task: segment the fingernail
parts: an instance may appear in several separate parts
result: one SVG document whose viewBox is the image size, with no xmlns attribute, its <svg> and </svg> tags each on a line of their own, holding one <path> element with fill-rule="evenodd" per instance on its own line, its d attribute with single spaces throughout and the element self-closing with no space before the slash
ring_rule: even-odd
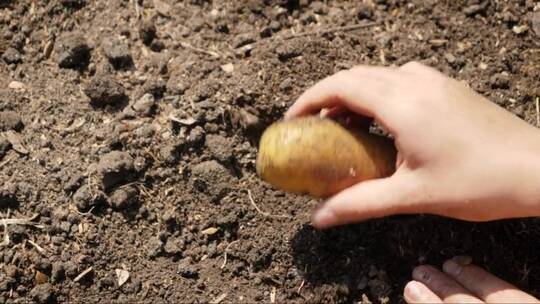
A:
<svg viewBox="0 0 540 304">
<path fill-rule="evenodd" d="M 312 219 L 312 224 L 317 227 L 319 228 L 323 228 L 329 226 L 333 223 L 335 218 L 333 212 L 325 208 L 319 209 L 321 210 L 316 211 Z"/>
<path fill-rule="evenodd" d="M 449 274 L 454 277 L 456 277 L 460 275 L 463 269 L 463 268 L 459 263 L 452 259 L 448 260 L 443 264 L 443 270 L 444 272 Z"/>
<path fill-rule="evenodd" d="M 414 280 L 420 281 L 425 283 L 429 283 L 431 279 L 431 277 L 428 271 L 428 266 L 418 266 L 413 270 L 413 274 L 412 275 Z"/>
<path fill-rule="evenodd" d="M 422 298 L 422 292 L 419 287 L 417 282 L 412 282 L 408 284 L 407 285 L 405 290 L 406 298 L 409 300 L 415 301 L 420 301 Z"/>
<path fill-rule="evenodd" d="M 455 262 L 462 266 L 466 266 L 472 263 L 472 257 L 464 255 L 461 256 L 456 256 L 451 259 L 455 261 Z"/>
</svg>

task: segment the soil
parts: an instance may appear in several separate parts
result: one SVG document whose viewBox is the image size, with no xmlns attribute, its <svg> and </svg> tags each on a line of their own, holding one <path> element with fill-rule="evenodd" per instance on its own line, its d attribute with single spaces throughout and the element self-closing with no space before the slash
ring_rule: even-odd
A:
<svg viewBox="0 0 540 304">
<path fill-rule="evenodd" d="M 540 6 L 532 0 L 506 1 L 365 0 L 358 1 L 262 0 L 236 1 L 98 0 L 0 1 L 0 211 L 2 218 L 31 218 L 37 225 L 8 225 L 0 255 L 0 303 L 188 302 L 239 303 L 243 302 L 312 303 L 402 303 L 401 292 L 415 265 L 428 263 L 437 265 L 456 254 L 470 254 L 475 262 L 539 297 L 540 293 L 540 221 L 534 218 L 483 223 L 470 223 L 423 215 L 391 217 L 324 231 L 314 230 L 309 224 L 309 215 L 318 202 L 307 197 L 283 193 L 265 184 L 257 177 L 254 164 L 260 132 L 281 115 L 298 95 L 316 81 L 357 64 L 399 65 L 415 59 L 435 67 L 451 76 L 468 82 L 473 88 L 531 124 L 537 124 L 536 103 L 540 94 Z M 324 31 L 336 27 L 375 22 L 368 26 L 351 30 Z"/>
</svg>

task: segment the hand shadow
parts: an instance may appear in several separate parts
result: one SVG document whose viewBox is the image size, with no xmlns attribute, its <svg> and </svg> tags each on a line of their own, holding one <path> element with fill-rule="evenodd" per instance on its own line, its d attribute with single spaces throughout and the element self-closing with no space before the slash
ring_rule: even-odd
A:
<svg viewBox="0 0 540 304">
<path fill-rule="evenodd" d="M 388 298 L 390 304 L 402 301 L 402 289 L 411 278 L 411 273 L 414 267 L 421 264 L 431 264 L 439 268 L 445 260 L 457 255 L 468 255 L 474 258 L 472 262 L 536 296 L 540 291 L 540 219 L 527 219 L 498 221 L 483 223 L 473 223 L 432 216 L 420 216 L 397 216 L 319 231 L 308 225 L 303 226 L 295 235 L 291 241 L 294 265 L 305 281 L 304 297 L 313 301 L 356 302 L 362 300 L 362 294 L 367 295 L 371 301 Z"/>
</svg>

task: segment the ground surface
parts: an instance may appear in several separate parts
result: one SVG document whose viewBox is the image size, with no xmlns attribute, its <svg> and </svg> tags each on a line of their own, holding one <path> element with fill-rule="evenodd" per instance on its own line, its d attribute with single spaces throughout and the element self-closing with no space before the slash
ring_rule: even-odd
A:
<svg viewBox="0 0 540 304">
<path fill-rule="evenodd" d="M 394 217 L 320 232 L 308 226 L 310 212 L 317 203 L 308 198 L 281 193 L 261 182 L 255 174 L 254 163 L 260 131 L 279 116 L 302 91 L 321 78 L 356 64 L 398 65 L 417 59 L 469 83 L 472 87 L 530 123 L 537 124 L 535 100 L 540 94 L 540 7 L 531 0 L 509 1 L 413 1 L 385 0 L 312 2 L 307 0 L 202 1 L 112 1 L 98 0 L 0 1 L 0 212 L 3 218 L 30 218 L 44 226 L 8 225 L 0 255 L 0 302 L 150 302 L 275 302 L 301 303 L 400 302 L 402 289 L 413 267 L 422 263 L 438 264 L 456 254 L 470 254 L 478 264 L 540 296 L 540 221 L 532 219 L 473 224 L 427 216 Z M 365 28 L 292 37 L 298 33 L 376 22 Z M 250 201 L 250 196 L 263 213 L 258 212 Z"/>
</svg>

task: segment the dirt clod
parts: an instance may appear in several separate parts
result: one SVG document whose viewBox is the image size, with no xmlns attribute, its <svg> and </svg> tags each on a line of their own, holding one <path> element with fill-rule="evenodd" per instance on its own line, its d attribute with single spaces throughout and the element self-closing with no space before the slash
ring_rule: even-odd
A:
<svg viewBox="0 0 540 304">
<path fill-rule="evenodd" d="M 212 202 L 216 202 L 228 193 L 232 189 L 231 181 L 232 177 L 227 169 L 217 162 L 212 160 L 213 161 L 205 161 L 192 167 L 192 181 L 194 188 L 208 196 Z"/>
<path fill-rule="evenodd" d="M 91 104 L 95 106 L 102 107 L 106 105 L 112 105 L 120 103 L 127 99 L 123 85 L 111 77 L 109 76 L 101 75 L 93 78 L 86 88 L 85 87 L 84 92 L 90 99 Z"/>
<path fill-rule="evenodd" d="M 13 111 L 1 111 L 0 114 L 0 131 L 14 130 L 15 131 L 21 131 L 24 126 L 20 115 L 17 113 Z"/>
<path fill-rule="evenodd" d="M 154 238 L 149 239 L 146 245 L 146 252 L 148 257 L 151 258 L 155 258 L 160 255 L 163 251 L 163 247 L 164 245 L 161 239 L 157 237 L 152 237 Z"/>
<path fill-rule="evenodd" d="M 228 162 L 232 160 L 233 156 L 233 150 L 234 142 L 231 140 L 222 136 L 210 134 L 206 136 L 205 144 L 207 149 L 208 149 L 214 158 L 221 162 Z"/>
<path fill-rule="evenodd" d="M 57 61 L 60 68 L 69 68 L 73 69 L 84 68 L 88 66 L 91 56 L 91 50 L 87 43 L 85 37 L 80 33 L 70 33 L 60 37 L 60 38 L 55 46 L 55 51 L 57 55 Z"/>
<path fill-rule="evenodd" d="M 114 191 L 110 196 L 108 200 L 109 204 L 114 208 L 118 210 L 127 208 L 136 203 L 138 199 L 138 191 L 136 187 L 132 186 L 128 186 L 126 187 L 122 187 Z"/>
<path fill-rule="evenodd" d="M 21 62 L 22 62 L 22 56 L 20 52 L 17 49 L 9 47 L 2 55 L 2 58 L 6 63 L 11 64 L 17 64 Z"/>
<path fill-rule="evenodd" d="M 141 39 L 145 45 L 150 45 L 156 36 L 156 28 L 154 24 L 151 20 L 144 20 L 146 21 L 142 22 L 139 28 L 139 34 Z"/>
<path fill-rule="evenodd" d="M 102 156 L 98 164 L 97 169 L 99 175 L 104 189 L 109 189 L 114 186 L 126 182 L 128 179 L 130 174 L 134 173 L 134 159 L 129 153 L 120 151 L 112 151 Z"/>
<path fill-rule="evenodd" d="M 198 266 L 194 265 L 192 259 L 189 257 L 187 257 L 179 261 L 177 268 L 177 273 L 181 275 L 182 277 L 186 278 L 195 279 L 198 277 L 199 273 Z"/>
<path fill-rule="evenodd" d="M 132 56 L 130 52 L 128 44 L 116 37 L 106 37 L 101 41 L 101 46 L 105 55 L 108 59 L 115 69 L 125 69 L 130 67 L 133 65 L 133 61 Z"/>
<path fill-rule="evenodd" d="M 74 193 L 73 197 L 73 201 L 75 205 L 80 211 L 85 212 L 91 208 L 97 206 L 101 204 L 105 201 L 105 197 L 103 192 L 88 185 L 83 185 Z"/>
<path fill-rule="evenodd" d="M 34 301 L 35 300 L 38 303 L 42 304 L 51 303 L 54 299 L 54 294 L 52 285 L 48 283 L 44 283 L 46 284 L 41 284 L 36 286 L 30 291 L 30 295 Z"/>
</svg>

